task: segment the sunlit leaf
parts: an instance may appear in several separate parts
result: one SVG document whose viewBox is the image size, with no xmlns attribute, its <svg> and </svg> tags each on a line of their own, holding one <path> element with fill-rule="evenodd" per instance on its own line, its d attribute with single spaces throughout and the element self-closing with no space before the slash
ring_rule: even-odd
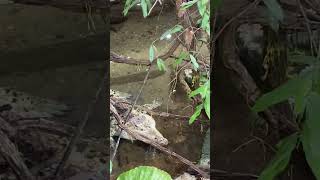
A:
<svg viewBox="0 0 320 180">
<path fill-rule="evenodd" d="M 148 14 L 147 3 L 146 1 L 148 0 L 140 0 L 141 4 L 142 11 L 143 13 L 143 17 L 147 17 Z"/>
<path fill-rule="evenodd" d="M 193 115 L 191 116 L 189 120 L 189 124 L 192 124 L 197 118 L 200 114 L 202 109 L 203 109 L 203 104 L 199 104 L 201 105 L 196 106 L 196 109 Z"/>
<path fill-rule="evenodd" d="M 171 176 L 166 172 L 155 167 L 147 166 L 140 166 L 125 172 L 119 175 L 120 176 L 116 179 L 119 180 L 172 180 Z"/>
<path fill-rule="evenodd" d="M 291 152 L 295 149 L 298 139 L 298 134 L 295 133 L 283 139 L 279 142 L 277 146 L 278 150 L 276 153 L 275 157 L 272 159 L 268 165 L 263 171 L 259 177 L 258 180 L 274 180 L 276 176 L 284 170 L 287 166 L 291 157 Z"/>
<path fill-rule="evenodd" d="M 155 56 L 154 57 L 155 50 L 155 46 L 152 44 L 149 49 L 149 59 L 151 63 L 153 61 Z"/>
<path fill-rule="evenodd" d="M 124 16 L 127 16 L 128 11 L 134 6 L 140 2 L 140 0 L 133 0 L 135 1 L 131 0 L 127 0 L 129 1 L 126 1 L 125 7 L 123 11 Z"/>
<path fill-rule="evenodd" d="M 201 28 L 203 28 L 209 35 L 210 33 L 210 15 L 207 11 L 206 14 L 205 12 L 201 22 Z"/>
<path fill-rule="evenodd" d="M 196 59 L 195 58 L 191 53 L 190 55 L 190 59 L 192 63 L 195 70 L 198 70 L 199 68 L 199 64 L 198 64 Z"/>
<path fill-rule="evenodd" d="M 320 115 L 319 111 L 320 103 L 320 95 L 315 93 L 311 93 L 307 99 L 306 118 L 306 119 L 303 125 L 303 129 L 301 139 L 303 146 L 303 147 L 307 161 L 311 168 L 314 175 L 315 175 L 316 179 L 320 179 L 320 143 L 319 139 L 320 133 L 319 128 L 320 130 Z"/>
<path fill-rule="evenodd" d="M 180 9 L 183 10 L 187 9 L 199 1 L 197 0 L 191 0 L 193 1 L 184 2 L 181 4 Z"/>
<path fill-rule="evenodd" d="M 112 173 L 112 161 L 110 159 L 110 173 Z"/>
<path fill-rule="evenodd" d="M 160 40 L 162 40 L 166 38 L 169 34 L 173 34 L 177 32 L 179 32 L 184 28 L 180 25 L 175 25 L 174 27 L 168 30 L 164 33 L 161 35 Z"/>
<path fill-rule="evenodd" d="M 166 68 L 163 60 L 159 58 L 157 60 L 157 66 L 160 72 L 161 71 L 166 71 Z"/>
<path fill-rule="evenodd" d="M 207 88 L 206 86 L 200 86 L 200 87 L 193 91 L 189 94 L 189 98 L 193 97 L 198 94 L 200 94 L 202 98 L 204 98 L 206 94 Z"/>
<path fill-rule="evenodd" d="M 198 10 L 201 16 L 203 17 L 204 13 L 205 13 L 208 1 L 209 0 L 199 0 L 197 3 Z"/>
<path fill-rule="evenodd" d="M 204 108 L 207 115 L 210 120 L 210 90 L 208 90 L 205 98 L 204 104 Z"/>
</svg>

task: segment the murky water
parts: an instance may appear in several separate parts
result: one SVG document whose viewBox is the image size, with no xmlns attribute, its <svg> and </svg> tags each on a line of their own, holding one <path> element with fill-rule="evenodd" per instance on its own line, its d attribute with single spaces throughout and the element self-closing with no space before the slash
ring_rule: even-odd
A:
<svg viewBox="0 0 320 180">
<path fill-rule="evenodd" d="M 14 5 L 9 5 L 5 6 L 0 6 L 0 35 L 1 39 L 0 46 L 0 87 L 8 86 L 35 96 L 52 99 L 71 106 L 72 111 L 63 117 L 58 117 L 52 120 L 61 121 L 66 124 L 77 125 L 84 118 L 87 111 L 89 103 L 95 98 L 95 94 L 106 72 L 105 51 L 108 47 L 108 39 L 103 31 L 97 34 L 93 34 L 88 32 L 85 14 L 81 14 L 63 11 L 55 8 L 34 6 Z M 82 148 L 77 148 L 71 155 L 70 164 L 80 165 L 90 170 L 95 171 L 98 167 L 107 168 L 107 154 L 102 154 L 108 151 L 107 144 L 103 141 L 107 138 L 106 131 L 107 124 L 106 117 L 106 102 L 107 94 L 103 93 L 100 97 L 91 114 L 82 134 L 82 137 L 90 138 L 95 137 L 93 141 L 94 146 L 83 143 Z M 84 155 L 89 150 L 85 148 L 88 147 L 101 154 L 98 158 L 92 156 L 89 158 Z M 104 88 L 103 92 L 107 92 Z"/>
<path fill-rule="evenodd" d="M 172 27 L 177 23 L 175 17 L 174 11 L 168 11 L 158 16 L 152 17 L 145 19 L 141 17 L 129 17 L 128 21 L 120 25 L 118 32 L 111 32 L 111 51 L 124 55 L 138 59 L 148 59 L 149 48 L 152 42 L 161 36 L 168 28 Z M 203 138 L 206 128 L 204 124 L 201 132 L 201 125 L 198 123 L 192 125 L 188 125 L 188 119 L 163 118 L 154 116 L 157 128 L 169 141 L 168 148 L 192 161 L 197 162 L 200 158 Z M 174 177 L 188 168 L 178 160 L 160 152 L 153 154 L 148 145 L 138 142 L 133 142 L 122 140 L 116 156 L 119 164 L 115 163 L 112 176 L 113 180 L 120 173 L 140 165 L 148 165 L 157 167 L 170 173 Z M 171 71 L 170 65 L 171 61 L 165 63 L 169 67 L 166 73 L 160 73 L 155 66 L 151 71 L 150 79 L 147 82 L 139 99 L 138 104 L 150 103 L 156 99 L 163 102 L 162 106 L 157 110 L 166 111 L 168 106 L 169 112 L 182 115 L 191 115 L 192 109 L 185 93 L 177 87 L 177 91 L 168 102 L 168 97 L 170 93 Z M 146 68 L 132 65 L 111 63 L 110 68 L 111 80 L 111 88 L 137 96 L 146 74 Z M 160 54 L 166 50 L 170 45 L 170 41 L 162 41 L 155 44 Z"/>
</svg>

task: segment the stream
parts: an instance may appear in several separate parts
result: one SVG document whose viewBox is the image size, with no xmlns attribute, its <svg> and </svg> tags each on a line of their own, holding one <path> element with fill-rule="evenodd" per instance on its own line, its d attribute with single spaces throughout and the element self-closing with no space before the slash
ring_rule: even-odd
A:
<svg viewBox="0 0 320 180">
<path fill-rule="evenodd" d="M 140 59 L 148 59 L 149 49 L 151 43 L 162 35 L 167 30 L 172 27 L 177 23 L 173 10 L 166 10 L 161 15 L 150 17 L 145 19 L 141 16 L 129 16 L 128 20 L 119 25 L 114 25 L 118 32 L 112 31 L 110 35 L 111 43 L 111 50 L 119 54 Z M 183 173 L 188 167 L 175 158 L 161 152 L 152 150 L 149 146 L 139 142 L 132 142 L 122 139 L 116 157 L 117 161 L 113 165 L 113 173 L 110 179 L 115 179 L 120 173 L 140 165 L 147 165 L 156 167 L 166 171 L 173 177 Z M 188 125 L 188 119 L 179 119 L 158 117 L 154 116 L 157 128 L 169 142 L 168 148 L 193 162 L 198 162 L 200 158 L 203 139 L 209 123 Z M 162 102 L 162 106 L 156 110 L 183 115 L 191 115 L 192 109 L 191 104 L 186 95 L 178 84 L 175 94 L 171 96 L 171 100 L 167 100 L 170 94 L 170 83 L 172 79 L 173 70 L 171 66 L 172 60 L 166 61 L 167 71 L 164 73 L 160 72 L 156 67 L 152 68 L 150 73 L 150 77 L 145 85 L 140 98 L 138 100 L 138 104 L 152 103 L 154 99 Z M 129 93 L 136 97 L 143 83 L 144 78 L 147 72 L 145 67 L 123 64 L 119 64 L 110 62 L 110 88 L 123 92 Z M 166 51 L 170 45 L 170 41 L 164 41 L 156 42 L 155 45 L 160 54 Z"/>
<path fill-rule="evenodd" d="M 84 117 L 89 104 L 93 99 L 106 70 L 105 58 L 105 49 L 109 48 L 108 40 L 104 31 L 105 27 L 101 20 L 95 16 L 97 33 L 93 33 L 88 30 L 86 16 L 82 14 L 64 11 L 56 8 L 21 5 L 6 5 L 0 4 L 0 11 L 0 59 L 1 63 L 0 72 L 0 87 L 11 87 L 35 96 L 52 99 L 66 104 L 72 107 L 72 111 L 65 116 L 54 119 L 72 125 L 77 125 Z M 106 173 L 109 161 L 109 154 L 107 144 L 105 140 L 107 123 L 106 116 L 106 102 L 107 94 L 102 94 L 99 99 L 83 131 L 82 138 L 91 139 L 94 143 L 80 142 L 71 154 L 67 170 L 80 164 L 84 173 L 79 176 L 67 175 L 70 180 L 85 180 L 92 173 L 98 171 Z M 118 32 L 110 32 L 111 50 L 123 55 L 147 59 L 149 46 L 153 40 L 160 37 L 162 33 L 176 23 L 174 11 L 164 11 L 162 15 L 144 19 L 142 17 L 132 16 L 124 23 L 116 25 Z M 117 161 L 113 166 L 112 180 L 121 173 L 131 168 L 141 165 L 148 165 L 157 167 L 168 172 L 174 178 L 189 168 L 175 158 L 154 150 L 145 143 L 122 140 L 116 157 Z M 169 140 L 168 148 L 194 162 L 199 162 L 203 141 L 208 123 L 188 125 L 189 120 L 155 117 L 157 129 Z M 151 103 L 155 99 L 164 102 L 158 110 L 183 115 L 192 115 L 191 103 L 184 92 L 178 85 L 175 93 L 168 102 L 170 88 L 169 84 L 172 79 L 172 69 L 169 61 L 167 65 L 167 73 L 161 73 L 156 68 L 152 70 L 150 77 L 137 104 Z M 110 85 L 112 89 L 129 93 L 136 96 L 146 73 L 145 67 L 110 63 Z M 169 41 L 156 42 L 159 53 L 169 46 Z M 104 88 L 102 92 L 108 92 Z"/>
</svg>

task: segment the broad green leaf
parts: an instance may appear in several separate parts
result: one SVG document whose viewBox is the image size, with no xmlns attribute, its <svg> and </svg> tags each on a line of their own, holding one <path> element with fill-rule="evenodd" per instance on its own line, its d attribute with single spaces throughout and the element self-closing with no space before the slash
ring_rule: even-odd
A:
<svg viewBox="0 0 320 180">
<path fill-rule="evenodd" d="M 274 16 L 275 19 L 279 21 L 283 21 L 284 15 L 283 16 L 283 11 L 280 5 L 277 0 L 263 0 L 263 1 L 267 7 L 272 16 Z"/>
<path fill-rule="evenodd" d="M 206 14 L 205 12 L 201 22 L 201 28 L 205 30 L 209 35 L 210 33 L 210 15 L 207 11 Z"/>
<path fill-rule="evenodd" d="M 193 97 L 198 94 L 200 94 L 202 98 L 204 98 L 206 94 L 207 89 L 206 86 L 200 86 L 200 87 L 193 91 L 189 94 L 189 98 Z"/>
<path fill-rule="evenodd" d="M 160 40 L 161 40 L 165 39 L 167 35 L 177 33 L 175 32 L 179 32 L 184 28 L 180 25 L 175 25 L 174 27 L 168 30 L 164 33 L 161 35 Z"/>
<path fill-rule="evenodd" d="M 320 179 L 320 143 L 319 139 L 320 133 L 319 128 L 320 130 L 320 115 L 319 111 L 320 103 L 320 95 L 315 93 L 310 93 L 310 94 L 307 99 L 306 118 L 306 119 L 303 125 L 303 129 L 301 139 L 303 147 L 307 161 L 311 168 L 314 175 L 315 175 L 316 179 Z"/>
<path fill-rule="evenodd" d="M 129 10 L 134 6 L 140 2 L 140 0 L 130 0 L 126 1 L 124 10 L 123 11 L 124 16 L 126 16 Z"/>
<path fill-rule="evenodd" d="M 195 58 L 191 53 L 190 55 L 190 59 L 192 63 L 195 70 L 197 71 L 199 68 L 199 64 L 198 64 L 196 59 Z"/>
<path fill-rule="evenodd" d="M 288 99 L 288 98 L 293 97 L 295 100 L 295 106 L 297 106 L 296 111 L 297 112 L 301 111 L 303 109 L 301 97 L 302 99 L 309 91 L 311 89 L 312 81 L 309 79 L 297 77 L 297 78 L 292 79 L 287 82 L 281 86 L 268 93 L 265 94 L 258 99 L 255 104 L 252 108 L 253 111 L 258 112 L 262 111 L 269 107 L 270 106 L 281 102 Z"/>
<path fill-rule="evenodd" d="M 146 1 L 148 0 L 140 0 L 141 4 L 141 6 L 144 18 L 145 16 L 146 18 L 148 14 L 147 3 Z"/>
<path fill-rule="evenodd" d="M 155 167 L 147 166 L 140 166 L 130 170 L 123 173 L 118 176 L 117 180 L 172 180 L 171 176 L 166 172 Z"/>
<path fill-rule="evenodd" d="M 166 68 L 163 60 L 159 58 L 157 60 L 157 66 L 160 72 L 161 71 L 166 71 Z"/>
<path fill-rule="evenodd" d="M 187 58 L 188 55 L 189 54 L 183 51 L 179 54 L 178 60 L 177 58 L 174 64 L 176 65 L 176 66 L 181 64 L 183 60 Z"/>
<path fill-rule="evenodd" d="M 197 118 L 200 114 L 202 109 L 203 109 L 203 104 L 201 104 L 197 106 L 195 111 L 193 115 L 191 116 L 189 120 L 189 124 L 192 124 Z"/>
<path fill-rule="evenodd" d="M 112 172 L 112 161 L 110 159 L 110 175 Z"/>
<path fill-rule="evenodd" d="M 197 3 L 198 10 L 201 16 L 203 17 L 204 14 L 207 8 L 208 0 L 199 0 Z"/>
<path fill-rule="evenodd" d="M 199 1 L 197 0 L 193 0 L 191 1 L 182 3 L 180 7 L 181 10 L 183 10 L 187 9 Z"/>
<path fill-rule="evenodd" d="M 155 46 L 152 44 L 149 49 L 149 59 L 151 63 L 153 61 L 155 56 L 154 57 Z"/>
<path fill-rule="evenodd" d="M 208 90 L 205 98 L 204 104 L 204 108 L 207 115 L 210 120 L 210 90 Z"/>
<path fill-rule="evenodd" d="M 274 180 L 276 176 L 284 170 L 288 164 L 291 157 L 291 152 L 295 149 L 298 139 L 298 135 L 299 134 L 295 133 L 283 139 L 279 142 L 277 146 L 278 150 L 273 158 L 268 165 L 263 171 L 259 177 L 258 180 Z"/>
</svg>

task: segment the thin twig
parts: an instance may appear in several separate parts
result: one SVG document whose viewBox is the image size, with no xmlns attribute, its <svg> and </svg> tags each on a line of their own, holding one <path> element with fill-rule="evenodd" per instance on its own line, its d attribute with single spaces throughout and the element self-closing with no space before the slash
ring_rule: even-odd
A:
<svg viewBox="0 0 320 180">
<path fill-rule="evenodd" d="M 127 121 L 128 122 L 129 115 L 130 115 L 133 109 L 136 104 L 138 99 L 140 96 L 149 76 L 150 72 L 152 66 L 150 66 L 145 77 L 142 85 L 139 91 L 139 93 L 135 99 L 135 100 L 130 109 L 129 112 L 127 112 L 124 122 L 125 125 Z M 118 148 L 121 137 L 123 133 L 123 130 L 121 129 L 119 137 L 118 137 L 116 145 L 114 151 L 112 155 L 111 160 L 113 162 L 115 156 Z"/>
</svg>

